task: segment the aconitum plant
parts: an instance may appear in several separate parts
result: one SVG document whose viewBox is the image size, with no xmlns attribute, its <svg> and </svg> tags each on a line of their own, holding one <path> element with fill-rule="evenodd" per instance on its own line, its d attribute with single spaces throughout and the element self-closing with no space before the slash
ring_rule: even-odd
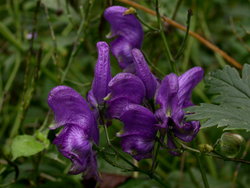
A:
<svg viewBox="0 0 250 188">
<path fill-rule="evenodd" d="M 140 49 L 142 44 L 143 36 L 142 26 L 135 16 L 125 14 L 126 8 L 118 6 L 113 6 L 105 10 L 104 15 L 105 19 L 110 23 L 111 29 L 111 35 L 108 37 L 117 37 L 109 45 L 105 42 L 97 42 L 98 57 L 91 89 L 88 93 L 87 97 L 87 101 L 71 88 L 66 86 L 58 86 L 51 90 L 48 97 L 48 103 L 55 115 L 56 126 L 52 129 L 63 127 L 62 131 L 55 138 L 54 143 L 62 154 L 73 162 L 69 173 L 74 174 L 83 173 L 85 179 L 93 178 L 100 181 L 97 170 L 96 153 L 92 148 L 94 143 L 98 148 L 99 136 L 99 130 L 103 127 L 107 128 L 107 122 L 116 119 L 120 120 L 124 125 L 123 130 L 116 134 L 121 140 L 120 145 L 123 151 L 131 155 L 134 159 L 139 160 L 153 157 L 153 150 L 157 140 L 157 134 L 159 134 L 159 138 L 158 142 L 164 146 L 160 149 L 168 149 L 169 153 L 176 155 L 181 154 L 176 145 L 179 139 L 185 142 L 191 142 L 199 131 L 200 125 L 198 121 L 185 121 L 185 115 L 184 108 L 193 105 L 191 101 L 192 89 L 203 79 L 203 71 L 201 67 L 195 67 L 178 76 L 174 73 L 170 73 L 161 80 L 152 74 L 143 54 Z M 112 78 L 110 67 L 110 50 L 116 58 L 123 71 Z"/>
<path fill-rule="evenodd" d="M 191 188 L 195 187 L 214 188 L 229 187 L 249 188 L 250 182 L 249 170 L 250 160 L 250 62 L 247 20 L 246 1 L 232 1 L 207 0 L 205 4 L 198 1 L 145 0 L 51 0 L 15 1 L 1 0 L 0 7 L 0 142 L 0 187 L 19 187 L 134 188 L 150 187 L 159 188 Z"/>
<path fill-rule="evenodd" d="M 143 34 L 142 26 L 134 15 L 125 15 L 126 8 L 118 6 L 114 6 L 106 9 L 104 16 L 111 26 L 111 35 L 108 37 L 117 37 L 109 45 L 105 42 L 97 42 L 98 57 L 91 89 L 88 93 L 87 97 L 87 101 L 78 93 L 72 88 L 65 86 L 58 86 L 51 90 L 48 97 L 48 103 L 55 115 L 56 126 L 52 129 L 63 127 L 63 129 L 55 139 L 54 143 L 62 154 L 73 162 L 69 173 L 74 174 L 84 173 L 84 178 L 87 179 L 93 178 L 99 180 L 97 169 L 96 153 L 92 148 L 93 144 L 98 145 L 99 139 L 99 132 L 97 124 L 99 124 L 99 130 L 103 126 L 107 129 L 107 122 L 114 118 L 119 120 L 125 125 L 121 133 L 117 133 L 117 137 L 121 138 L 121 147 L 123 151 L 130 154 L 134 159 L 139 160 L 153 157 L 153 151 L 156 141 L 157 134 L 159 131 L 161 144 L 166 146 L 170 154 L 177 155 L 181 154 L 178 149 L 175 143 L 177 138 L 185 142 L 189 142 L 193 140 L 198 132 L 200 125 L 198 121 L 185 121 L 185 115 L 184 108 L 193 105 L 191 101 L 192 89 L 203 79 L 203 71 L 201 67 L 194 67 L 178 77 L 175 73 L 167 74 L 162 81 L 151 73 L 150 69 L 140 49 L 142 44 Z M 116 75 L 112 79 L 110 68 L 110 49 L 124 71 Z"/>
</svg>

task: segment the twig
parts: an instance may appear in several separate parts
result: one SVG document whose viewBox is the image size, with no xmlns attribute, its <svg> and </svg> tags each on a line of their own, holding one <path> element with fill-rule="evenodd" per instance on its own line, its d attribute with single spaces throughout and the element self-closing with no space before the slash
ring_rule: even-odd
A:
<svg viewBox="0 0 250 188">
<path fill-rule="evenodd" d="M 197 39 L 206 46 L 219 54 L 232 65 L 239 69 L 242 69 L 243 67 L 242 65 L 233 58 L 230 56 L 225 52 L 209 41 L 204 38 L 200 35 L 192 31 L 189 31 L 189 35 L 190 35 Z M 119 1 L 139 9 L 150 14 L 155 16 L 156 14 L 156 12 L 137 3 L 129 0 L 117 0 Z M 180 24 L 164 16 L 163 15 L 162 19 L 169 24 L 181 30 L 186 31 L 187 29 L 187 28 Z"/>
</svg>

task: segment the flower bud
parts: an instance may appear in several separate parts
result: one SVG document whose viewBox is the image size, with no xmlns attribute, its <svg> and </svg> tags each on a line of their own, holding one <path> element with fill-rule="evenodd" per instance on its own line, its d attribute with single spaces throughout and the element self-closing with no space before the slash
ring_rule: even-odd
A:
<svg viewBox="0 0 250 188">
<path fill-rule="evenodd" d="M 245 142 L 243 137 L 240 135 L 239 134 L 226 132 L 227 133 L 223 133 L 219 141 L 219 143 L 216 148 L 217 151 L 221 154 L 229 158 L 233 158 L 237 156 L 239 154 L 244 143 Z"/>
<path fill-rule="evenodd" d="M 213 151 L 214 149 L 211 145 L 207 144 L 201 144 L 198 146 L 200 151 L 204 153 L 209 153 Z"/>
</svg>

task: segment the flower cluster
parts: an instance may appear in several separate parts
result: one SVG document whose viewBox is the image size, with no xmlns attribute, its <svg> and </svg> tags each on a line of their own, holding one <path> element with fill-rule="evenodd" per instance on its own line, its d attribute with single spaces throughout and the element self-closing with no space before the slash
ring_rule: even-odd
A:
<svg viewBox="0 0 250 188">
<path fill-rule="evenodd" d="M 92 87 L 87 96 L 87 102 L 74 90 L 66 86 L 57 86 L 49 93 L 48 104 L 54 112 L 56 124 L 55 129 L 63 125 L 63 129 L 54 141 L 60 151 L 63 155 L 71 160 L 73 164 L 70 173 L 77 174 L 81 172 L 85 173 L 85 178 L 93 178 L 98 179 L 96 155 L 92 148 L 93 143 L 98 144 L 99 133 L 97 124 L 104 124 L 105 119 L 119 119 L 124 125 L 123 132 L 116 135 L 121 138 L 121 146 L 123 150 L 138 160 L 152 157 L 152 153 L 156 139 L 157 132 L 159 132 L 162 144 L 166 145 L 170 154 L 175 155 L 179 155 L 176 143 L 177 139 L 187 142 L 191 142 L 198 132 L 200 127 L 199 122 L 195 121 L 185 122 L 185 113 L 183 109 L 192 105 L 191 98 L 192 90 L 201 80 L 203 76 L 203 71 L 201 67 L 195 67 L 189 70 L 180 76 L 173 73 L 167 75 L 161 80 L 151 73 L 143 54 L 140 49 L 142 44 L 143 36 L 143 31 L 141 25 L 134 15 L 125 14 L 126 8 L 118 6 L 113 6 L 105 10 L 104 16 L 111 26 L 111 33 L 110 37 L 116 37 L 109 45 L 105 42 L 97 42 L 98 55 Z M 123 71 L 112 78 L 110 68 L 110 50 L 117 59 Z"/>
</svg>

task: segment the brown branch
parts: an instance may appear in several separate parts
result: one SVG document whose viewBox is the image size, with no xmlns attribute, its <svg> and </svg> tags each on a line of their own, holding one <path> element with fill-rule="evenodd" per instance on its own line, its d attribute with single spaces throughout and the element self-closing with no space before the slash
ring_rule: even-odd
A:
<svg viewBox="0 0 250 188">
<path fill-rule="evenodd" d="M 200 35 L 192 31 L 189 31 L 189 34 L 198 40 L 206 46 L 215 52 L 219 54 L 232 65 L 237 68 L 241 70 L 243 66 L 233 58 L 230 56 L 225 52 L 209 41 Z M 155 16 L 156 14 L 156 12 L 135 2 L 128 0 L 117 0 L 119 1 L 126 4 L 138 9 L 139 9 L 147 13 Z M 186 31 L 186 27 L 165 16 L 162 16 L 162 20 L 167 23 L 181 30 Z"/>
</svg>

